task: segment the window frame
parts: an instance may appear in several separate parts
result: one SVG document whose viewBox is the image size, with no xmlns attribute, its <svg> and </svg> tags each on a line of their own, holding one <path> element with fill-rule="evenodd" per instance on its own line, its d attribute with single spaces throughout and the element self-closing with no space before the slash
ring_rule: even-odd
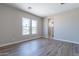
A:
<svg viewBox="0 0 79 59">
<path fill-rule="evenodd" d="M 38 30 L 37 24 L 38 26 L 37 22 L 39 21 L 32 19 L 31 23 L 32 23 L 31 26 L 31 31 L 32 35 L 38 34 L 37 33 L 37 28 Z M 32 21 L 36 21 L 36 27 L 34 27 L 32 26 L 33 22 Z M 32 31 L 33 28 L 36 28 L 36 33 L 33 33 L 33 29 Z"/>
<path fill-rule="evenodd" d="M 30 26 L 30 19 L 28 18 L 23 17 L 22 20 L 22 35 L 30 35 Z M 24 25 L 25 20 L 24 22 L 25 19 L 29 21 L 29 26 L 25 25 L 27 26 Z M 28 30 L 29 31 L 29 33 L 26 33 L 24 32 L 25 28 L 24 30 L 25 27 L 28 28 L 29 28 L 29 29 L 25 29 L 27 30 L 26 31 Z"/>
</svg>

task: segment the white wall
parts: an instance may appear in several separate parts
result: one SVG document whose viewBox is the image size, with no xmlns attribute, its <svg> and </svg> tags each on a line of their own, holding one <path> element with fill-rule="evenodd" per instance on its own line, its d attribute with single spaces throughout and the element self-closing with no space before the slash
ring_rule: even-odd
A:
<svg viewBox="0 0 79 59">
<path fill-rule="evenodd" d="M 26 13 L 22 11 L 18 10 L 14 8 L 8 7 L 4 5 L 0 5 L 0 45 L 3 45 L 8 43 L 15 42 L 23 40 L 28 40 L 29 39 L 30 40 L 32 38 L 38 38 L 42 36 L 42 19 L 41 18 L 28 13 Z M 34 37 L 27 36 L 23 36 L 22 33 L 22 17 L 31 18 L 31 19 L 35 19 L 39 22 L 38 25 L 38 34 L 33 36 Z"/>
<path fill-rule="evenodd" d="M 54 37 L 59 40 L 71 42 L 75 43 L 79 43 L 79 8 L 72 10 L 58 14 L 54 16 Z"/>
<path fill-rule="evenodd" d="M 44 38 L 48 38 L 48 18 L 46 16 L 43 20 L 43 36 Z"/>
</svg>

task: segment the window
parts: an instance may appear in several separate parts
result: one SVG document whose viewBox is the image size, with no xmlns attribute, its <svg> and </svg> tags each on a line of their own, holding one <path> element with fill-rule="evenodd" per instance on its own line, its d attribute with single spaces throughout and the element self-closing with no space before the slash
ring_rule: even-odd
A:
<svg viewBox="0 0 79 59">
<path fill-rule="evenodd" d="M 36 20 L 32 20 L 32 34 L 37 34 L 37 21 Z"/>
<path fill-rule="evenodd" d="M 22 20 L 22 35 L 26 35 L 30 34 L 30 19 L 26 18 L 23 17 Z"/>
<path fill-rule="evenodd" d="M 24 18 L 23 16 L 22 21 L 22 35 L 28 35 L 33 34 L 37 34 L 37 20 L 31 20 L 28 18 Z"/>
</svg>

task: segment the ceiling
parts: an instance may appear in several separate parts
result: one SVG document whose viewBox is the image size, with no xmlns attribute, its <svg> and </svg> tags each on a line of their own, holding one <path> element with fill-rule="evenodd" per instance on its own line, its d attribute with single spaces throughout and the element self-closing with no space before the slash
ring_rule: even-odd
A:
<svg viewBox="0 0 79 59">
<path fill-rule="evenodd" d="M 12 7 L 14 7 L 19 9 L 33 14 L 38 16 L 43 17 L 49 16 L 55 14 L 66 11 L 79 7 L 79 4 L 77 3 L 66 3 L 62 5 L 59 3 L 8 3 L 5 5 L 8 5 Z M 28 10 L 28 7 L 32 7 L 30 8 Z"/>
</svg>

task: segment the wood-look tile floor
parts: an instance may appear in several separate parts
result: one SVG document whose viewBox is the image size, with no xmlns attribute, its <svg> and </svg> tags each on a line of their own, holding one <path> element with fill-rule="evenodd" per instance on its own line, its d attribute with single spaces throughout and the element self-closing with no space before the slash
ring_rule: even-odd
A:
<svg viewBox="0 0 79 59">
<path fill-rule="evenodd" d="M 79 55 L 79 47 L 78 49 L 79 45 L 65 42 L 63 42 L 51 39 L 50 40 L 41 38 L 39 39 L 33 40 L 20 43 L 8 46 L 2 47 L 0 49 L 0 56 L 72 56 Z"/>
</svg>

